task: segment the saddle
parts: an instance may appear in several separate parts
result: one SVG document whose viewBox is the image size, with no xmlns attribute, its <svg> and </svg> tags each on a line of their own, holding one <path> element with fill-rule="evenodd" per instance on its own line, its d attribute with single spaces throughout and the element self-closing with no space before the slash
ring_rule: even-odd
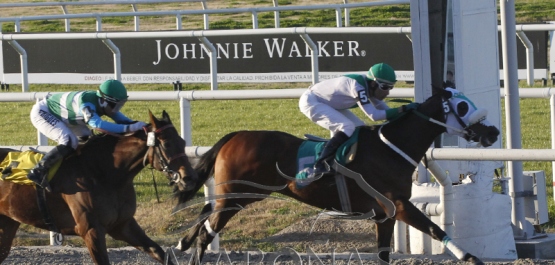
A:
<svg viewBox="0 0 555 265">
<path fill-rule="evenodd" d="M 312 174 L 314 163 L 319 157 L 328 139 L 321 138 L 317 136 L 307 134 L 304 136 L 308 139 L 303 142 L 297 151 L 297 164 L 298 172 L 295 177 L 297 181 L 297 188 L 302 188 L 309 184 L 312 180 L 307 178 Z M 339 147 L 335 155 L 335 161 L 343 166 L 346 165 L 354 160 L 358 144 L 359 128 L 356 128 L 352 136 L 344 143 Z"/>
<path fill-rule="evenodd" d="M 29 150 L 20 152 L 19 151 L 9 152 L 2 162 L 0 162 L 0 171 L 2 175 L 0 176 L 0 180 L 12 182 L 16 184 L 25 185 L 35 185 L 34 182 L 28 179 L 27 176 L 29 173 L 42 158 L 45 155 L 36 151 Z M 50 169 L 47 177 L 49 181 L 51 180 L 58 169 L 62 162 L 61 160 L 52 167 Z"/>
</svg>

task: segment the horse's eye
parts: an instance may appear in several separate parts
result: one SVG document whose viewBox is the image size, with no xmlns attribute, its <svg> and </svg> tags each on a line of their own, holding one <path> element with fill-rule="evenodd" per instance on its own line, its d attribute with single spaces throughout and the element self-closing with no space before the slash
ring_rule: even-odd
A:
<svg viewBox="0 0 555 265">
<path fill-rule="evenodd" d="M 467 102 L 463 101 L 459 103 L 458 103 L 456 108 L 457 110 L 457 114 L 462 117 L 466 116 L 469 110 L 469 104 Z"/>
</svg>

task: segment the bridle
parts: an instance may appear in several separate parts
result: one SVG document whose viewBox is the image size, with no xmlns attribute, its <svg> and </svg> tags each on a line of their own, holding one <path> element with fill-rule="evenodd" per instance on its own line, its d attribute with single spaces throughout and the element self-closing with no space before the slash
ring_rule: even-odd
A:
<svg viewBox="0 0 555 265">
<path fill-rule="evenodd" d="M 462 134 L 468 137 L 468 139 L 472 139 L 475 135 L 475 133 L 470 127 L 478 122 L 480 122 L 485 119 L 485 116 L 481 117 L 480 119 L 473 123 L 466 124 L 459 115 L 459 114 L 455 112 L 451 100 L 453 97 L 446 99 L 442 96 L 442 103 L 444 115 L 445 122 L 439 121 L 433 118 L 426 115 L 415 109 L 411 111 L 419 117 L 423 119 L 433 123 L 450 129 L 454 131 Z M 380 126 L 378 133 L 381 140 L 393 150 L 414 166 L 418 166 L 418 163 L 391 142 L 383 135 L 382 130 L 384 126 Z M 453 114 L 459 124 L 461 125 L 462 129 L 451 126 L 447 123 L 447 119 L 449 118 L 449 114 Z"/>
<path fill-rule="evenodd" d="M 157 170 L 164 172 L 171 183 L 178 183 L 180 176 L 179 172 L 174 171 L 169 168 L 170 163 L 174 160 L 178 158 L 186 156 L 185 152 L 179 153 L 169 158 L 166 158 L 165 150 L 156 136 L 161 132 L 166 129 L 175 127 L 171 124 L 168 124 L 153 131 L 147 132 L 147 127 L 143 127 L 144 130 L 147 136 L 147 146 L 149 146 L 149 149 L 153 149 L 153 157 L 154 153 L 158 159 L 162 169 Z M 147 151 L 144 157 L 143 162 L 143 166 L 146 166 L 149 152 Z M 149 159 L 152 166 L 154 158 L 152 157 Z"/>
</svg>

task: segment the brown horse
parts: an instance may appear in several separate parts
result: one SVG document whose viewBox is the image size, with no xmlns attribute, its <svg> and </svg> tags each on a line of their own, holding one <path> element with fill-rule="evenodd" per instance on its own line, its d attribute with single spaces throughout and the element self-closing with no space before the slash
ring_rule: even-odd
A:
<svg viewBox="0 0 555 265">
<path fill-rule="evenodd" d="M 156 169 L 165 173 L 169 180 L 182 190 L 190 189 L 195 185 L 184 182 L 197 180 L 196 174 L 184 152 L 185 142 L 172 124 L 169 115 L 163 110 L 162 119 L 156 119 L 149 110 L 150 124 L 137 132 L 126 136 L 105 134 L 94 136 L 73 155 L 64 160 L 51 182 L 52 192 L 46 194 L 46 203 L 53 224 L 59 232 L 65 235 L 77 235 L 83 238 L 93 260 L 97 264 L 109 264 L 105 238 L 107 234 L 117 240 L 121 240 L 148 254 L 160 263 L 164 263 L 165 251 L 147 236 L 134 217 L 136 209 L 136 196 L 132 179 L 149 163 Z M 34 186 L 14 184 L 10 182 L 0 181 L 0 263 L 7 257 L 19 226 L 23 223 L 43 229 L 52 230 L 39 211 L 37 200 L 37 191 Z M 0 149 L 0 161 L 12 150 Z"/>
<path fill-rule="evenodd" d="M 464 251 L 453 242 L 444 231 L 430 220 L 409 201 L 411 194 L 412 175 L 416 166 L 416 161 L 420 161 L 437 136 L 447 131 L 488 147 L 497 140 L 499 130 L 485 119 L 487 112 L 483 109 L 476 109 L 473 103 L 456 90 L 435 88 L 434 95 L 421 104 L 416 111 L 407 112 L 397 120 L 378 126 L 364 126 L 360 128 L 356 153 L 353 161 L 346 165 L 349 170 L 361 174 L 359 179 L 346 178 L 352 209 L 348 214 L 357 219 L 372 217 L 376 220 L 377 239 L 380 263 L 388 263 L 391 240 L 394 228 L 395 220 L 400 220 L 444 243 L 459 259 L 477 264 L 483 264 L 478 258 Z M 226 135 L 204 154 L 195 168 L 200 176 L 195 190 L 179 193 L 180 209 L 187 202 L 210 176 L 214 175 L 216 204 L 212 210 L 209 203 L 187 236 L 181 239 L 177 248 L 182 251 L 188 250 L 197 238 L 197 251 L 193 258 L 194 262 L 201 260 L 208 245 L 214 237 L 238 211 L 249 204 L 263 199 L 275 191 L 310 205 L 325 209 L 342 209 L 334 178 L 323 178 L 314 181 L 302 189 L 297 188 L 294 180 L 282 176 L 275 166 L 278 165 L 285 174 L 291 176 L 297 173 L 297 151 L 303 140 L 284 132 L 274 131 L 239 131 Z M 367 191 L 372 190 L 379 192 L 373 194 Z"/>
</svg>

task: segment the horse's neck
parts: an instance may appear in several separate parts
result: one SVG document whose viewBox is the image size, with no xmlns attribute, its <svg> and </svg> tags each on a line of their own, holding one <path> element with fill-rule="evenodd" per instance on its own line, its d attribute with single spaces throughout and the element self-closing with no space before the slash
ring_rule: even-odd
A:
<svg viewBox="0 0 555 265">
<path fill-rule="evenodd" d="M 382 130 L 382 134 L 398 148 L 415 160 L 419 160 L 425 153 L 439 135 L 445 131 L 445 128 L 412 114 L 406 121 L 400 121 L 385 125 Z"/>
<path fill-rule="evenodd" d="M 107 170 L 123 171 L 119 173 L 132 173 L 132 178 L 144 167 L 143 162 L 143 158 L 146 154 L 148 148 L 143 140 L 133 136 L 126 136 L 119 138 L 112 138 L 115 136 L 105 136 L 105 139 L 97 139 L 96 141 L 87 143 L 83 148 L 81 154 L 87 157 L 103 157 L 106 159 L 94 159 L 94 161 L 98 161 L 100 167 Z"/>
</svg>

